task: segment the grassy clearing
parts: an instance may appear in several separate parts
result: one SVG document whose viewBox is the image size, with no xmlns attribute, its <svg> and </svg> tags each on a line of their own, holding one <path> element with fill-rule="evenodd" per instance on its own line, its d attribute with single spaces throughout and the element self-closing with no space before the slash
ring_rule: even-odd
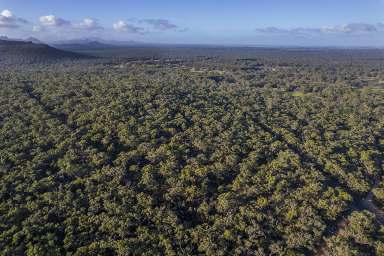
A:
<svg viewBox="0 0 384 256">
<path fill-rule="evenodd" d="M 303 97 L 308 96 L 311 94 L 309 93 L 302 92 L 296 91 L 298 92 L 292 92 L 291 96 L 292 95 L 294 97 Z"/>
</svg>

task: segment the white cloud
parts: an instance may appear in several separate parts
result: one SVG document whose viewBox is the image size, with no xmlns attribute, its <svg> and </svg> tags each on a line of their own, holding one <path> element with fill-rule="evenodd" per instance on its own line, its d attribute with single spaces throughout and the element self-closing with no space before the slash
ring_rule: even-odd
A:
<svg viewBox="0 0 384 256">
<path fill-rule="evenodd" d="M 144 33 L 144 28 L 136 26 L 129 24 L 122 20 L 120 20 L 113 24 L 114 31 L 115 30 L 119 32 L 140 33 Z"/>
<path fill-rule="evenodd" d="M 117 21 L 117 22 L 113 24 L 113 28 L 117 31 L 123 31 L 127 28 L 128 24 L 125 22 L 121 20 Z"/>
<path fill-rule="evenodd" d="M 100 26 L 96 20 L 89 18 L 84 18 L 81 23 L 80 23 L 76 26 L 82 29 L 91 30 L 102 30 L 103 28 L 104 27 Z"/>
<path fill-rule="evenodd" d="M 13 14 L 10 10 L 6 9 L 0 13 L 0 28 L 17 28 L 24 24 L 28 23 L 26 20 L 19 18 L 13 15 Z"/>
<path fill-rule="evenodd" d="M 376 32 L 379 30 L 379 26 L 377 25 L 361 23 L 350 23 L 352 24 L 348 24 L 340 26 L 333 26 L 323 27 L 321 28 L 321 32 L 328 33 L 351 33 L 372 32 Z"/>
<path fill-rule="evenodd" d="M 6 17 L 4 18 L 9 18 L 13 17 L 13 14 L 10 10 L 6 9 L 1 12 L 1 16 Z"/>
<path fill-rule="evenodd" d="M 67 26 L 71 24 L 70 22 L 61 18 L 57 17 L 53 15 L 49 15 L 45 16 L 41 16 L 39 19 L 40 23 L 45 26 L 58 27 Z"/>
</svg>

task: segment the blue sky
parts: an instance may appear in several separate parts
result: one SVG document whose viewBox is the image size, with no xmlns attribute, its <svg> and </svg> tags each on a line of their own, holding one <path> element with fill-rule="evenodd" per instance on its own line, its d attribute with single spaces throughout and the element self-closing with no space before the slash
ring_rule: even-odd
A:
<svg viewBox="0 0 384 256">
<path fill-rule="evenodd" d="M 165 43 L 243 44 L 258 45 L 258 44 L 323 46 L 327 45 L 348 46 L 384 46 L 384 0 L 212 0 L 82 0 L 0 0 L 0 35 L 5 35 L 13 37 L 27 37 L 32 36 L 48 41 L 87 37 L 98 37 L 106 39 L 125 40 Z"/>
</svg>

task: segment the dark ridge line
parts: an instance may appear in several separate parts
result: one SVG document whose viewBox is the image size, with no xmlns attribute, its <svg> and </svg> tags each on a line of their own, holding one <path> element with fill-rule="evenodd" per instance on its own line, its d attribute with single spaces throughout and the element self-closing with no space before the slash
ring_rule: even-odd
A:
<svg viewBox="0 0 384 256">
<path fill-rule="evenodd" d="M 338 233 L 342 224 L 353 211 L 358 211 L 367 210 L 374 214 L 376 221 L 380 224 L 384 224 L 384 212 L 379 213 L 375 208 L 379 209 L 368 199 L 372 194 L 372 189 L 376 187 L 374 187 L 369 191 L 367 196 L 361 198 L 356 198 L 356 193 L 352 191 L 348 187 L 342 186 L 352 197 L 352 202 L 348 206 L 346 210 L 340 214 L 340 216 L 330 223 L 326 223 L 326 227 L 321 240 L 319 246 L 312 251 L 313 255 L 324 255 L 324 253 L 318 254 L 324 251 L 327 246 L 326 243 L 326 239 Z M 314 164 L 314 167 L 318 170 L 327 178 L 331 181 L 331 186 L 342 185 L 338 180 L 338 179 L 331 174 L 324 171 L 322 164 L 318 163 L 313 157 L 306 154 L 302 152 L 298 147 L 287 142 L 282 135 L 274 131 L 269 127 L 263 123 L 255 120 L 258 125 L 266 131 L 280 140 L 287 145 L 287 147 L 300 157 L 303 162 L 309 162 L 305 160 L 307 159 L 310 163 Z M 363 204 L 367 199 L 368 205 Z M 369 206 L 369 202 L 371 202 L 372 206 Z"/>
<path fill-rule="evenodd" d="M 331 183 L 329 185 L 334 187 L 342 185 L 336 177 L 331 174 L 324 171 L 322 164 L 318 163 L 313 157 L 303 153 L 298 147 L 287 142 L 282 135 L 274 131 L 269 127 L 256 119 L 254 119 L 255 123 L 267 132 L 274 136 L 282 142 L 291 150 L 296 154 L 297 154 L 302 162 L 312 164 L 319 172 L 323 174 L 327 180 Z M 357 202 L 354 196 L 355 192 L 352 191 L 347 187 L 342 186 L 344 190 L 348 193 L 352 195 L 352 202 L 348 206 L 346 210 L 334 221 L 330 224 L 326 223 L 326 228 L 323 235 L 327 236 L 332 234 L 335 232 L 334 227 L 336 225 L 343 219 L 346 214 L 349 215 L 350 212 L 353 212 L 354 206 Z M 317 249 L 314 250 L 317 251 Z"/>
<path fill-rule="evenodd" d="M 334 235 L 338 230 L 337 228 L 335 231 L 334 227 L 344 220 L 346 215 L 348 215 L 355 210 L 357 205 L 359 201 L 354 197 L 355 193 L 347 186 L 345 186 L 334 176 L 330 173 L 324 171 L 324 166 L 311 156 L 302 152 L 300 148 L 295 145 L 293 145 L 286 140 L 283 135 L 273 131 L 273 129 L 262 122 L 259 115 L 255 115 L 257 116 L 252 116 L 253 121 L 263 129 L 282 142 L 287 145 L 288 148 L 298 155 L 302 162 L 306 162 L 311 164 L 327 178 L 331 182 L 330 186 L 334 186 L 334 187 L 342 185 L 343 188 L 347 193 L 351 194 L 352 198 L 352 201 L 344 212 L 340 214 L 340 216 L 330 223 L 326 223 L 326 227 L 322 237 L 327 237 Z M 316 255 L 319 250 L 318 248 L 322 248 L 324 246 L 325 242 L 324 238 L 323 241 L 320 241 L 320 246 L 316 248 L 309 252 Z"/>
<path fill-rule="evenodd" d="M 63 114 L 63 115 L 55 113 L 48 107 L 46 105 L 41 99 L 41 97 L 33 93 L 33 90 L 31 85 L 26 85 L 21 89 L 32 99 L 33 99 L 50 115 L 68 128 L 78 128 L 77 126 L 73 125 L 69 125 L 67 119 L 68 121 L 67 115 Z M 113 152 L 111 158 L 106 164 L 104 164 L 102 168 L 107 167 L 112 167 L 112 168 L 116 167 L 115 165 L 115 161 L 118 157 L 119 154 L 125 152 L 124 150 Z M 180 220 L 183 221 L 183 219 L 177 211 L 184 210 L 179 208 L 176 206 L 173 206 L 177 208 L 174 209 L 173 210 Z M 138 182 L 137 181 L 136 177 L 130 177 L 130 180 L 134 182 Z M 191 224 L 187 222 L 184 223 L 184 221 L 182 225 L 187 226 Z M 162 193 L 158 193 L 160 197 L 159 196 L 159 200 L 161 203 L 160 199 L 162 199 Z M 139 192 L 143 192 L 145 190 L 137 188 L 138 193 Z M 145 166 L 146 162 L 143 162 L 139 164 Z M 86 163 L 85 164 L 89 165 L 88 161 L 83 161 Z M 172 137 L 170 137 L 166 143 L 170 141 Z M 120 141 L 119 144 L 121 144 Z M 195 224 L 198 225 L 198 223 Z M 125 173 L 124 176 L 126 175 Z"/>
<path fill-rule="evenodd" d="M 68 115 L 64 113 L 58 113 L 54 112 L 52 108 L 42 101 L 40 96 L 35 93 L 34 94 L 33 88 L 30 81 L 24 81 L 24 86 L 21 88 L 24 93 L 29 97 L 34 100 L 42 107 L 45 112 L 53 118 L 60 122 L 61 124 L 65 126 L 70 130 L 74 131 L 80 128 L 75 124 L 70 124 L 68 121 Z M 120 153 L 126 152 L 126 150 L 127 146 L 123 145 L 118 139 L 117 142 L 115 140 L 115 145 L 117 149 L 111 153 L 111 156 L 109 160 L 103 166 L 103 167 L 112 166 L 110 167 L 115 167 L 114 163 Z M 77 140 L 81 138 L 80 137 L 81 133 L 77 133 Z M 114 128 L 111 134 L 115 134 Z M 87 166 L 89 164 L 87 160 L 86 162 Z"/>
<path fill-rule="evenodd" d="M 22 87 L 22 91 L 27 94 L 29 98 L 34 99 L 43 109 L 46 113 L 52 117 L 57 120 L 63 125 L 68 127 L 69 128 L 73 129 L 77 129 L 77 127 L 73 125 L 69 125 L 68 120 L 68 116 L 64 113 L 58 113 L 54 112 L 52 108 L 48 106 L 41 100 L 41 96 L 38 95 L 33 92 L 33 88 L 32 87 L 28 82 L 24 82 L 24 87 Z"/>
<path fill-rule="evenodd" d="M 348 193 L 352 196 L 352 203 L 348 204 L 346 209 L 333 221 L 325 223 L 326 225 L 325 231 L 323 233 L 323 237 L 328 237 L 335 233 L 338 229 L 334 229 L 339 223 L 345 219 L 345 215 L 348 215 L 352 212 L 357 209 L 356 206 L 359 201 L 355 196 L 356 192 L 352 191 L 348 186 L 339 181 L 339 179 L 332 174 L 324 171 L 324 165 L 312 156 L 305 153 L 297 146 L 290 143 L 285 139 L 283 135 L 275 131 L 270 127 L 263 122 L 260 115 L 259 116 L 260 111 L 251 111 L 251 117 L 255 124 L 257 125 L 265 131 L 275 137 L 287 146 L 287 147 L 300 157 L 301 162 L 310 164 L 326 178 L 330 182 L 329 185 L 335 187 L 340 186 Z M 320 245 L 311 250 L 306 248 L 308 254 L 316 254 L 325 241 L 320 241 Z M 266 108 L 265 104 L 265 100 L 263 97 L 264 101 L 261 101 L 262 107 Z M 246 113 L 243 114 L 247 117 Z M 290 116 L 289 114 L 286 115 Z"/>
<path fill-rule="evenodd" d="M 28 97 L 36 102 L 38 106 L 40 106 L 42 109 L 44 111 L 53 119 L 57 121 L 62 125 L 66 127 L 68 130 L 73 131 L 71 130 L 76 130 L 78 128 L 74 125 L 69 125 L 68 122 L 68 118 L 66 114 L 62 113 L 57 113 L 53 111 L 51 107 L 47 106 L 41 99 L 41 96 L 36 94 L 33 92 L 33 88 L 30 81 L 23 81 L 24 86 L 20 87 L 19 87 L 23 93 L 25 93 Z M 57 161 L 59 156 L 55 155 L 56 156 L 49 161 L 53 162 Z M 79 134 L 78 135 L 77 133 L 76 140 L 80 139 L 78 138 Z"/>
<path fill-rule="evenodd" d="M 304 163 L 304 162 L 312 164 L 313 166 L 325 176 L 331 184 L 330 185 L 337 186 L 344 185 L 338 180 L 339 179 L 330 173 L 324 171 L 324 166 L 320 163 L 313 157 L 301 151 L 301 149 L 295 145 L 292 144 L 287 141 L 286 140 L 283 135 L 279 134 L 281 133 L 276 132 L 271 128 L 259 120 L 258 116 L 255 118 L 253 118 L 254 122 L 258 125 L 264 130 L 272 135 L 285 144 L 291 150 L 296 154 L 299 156 L 300 160 Z M 347 192 L 355 194 L 356 193 L 352 191 L 348 188 L 346 188 Z"/>
<path fill-rule="evenodd" d="M 34 94 L 33 88 L 30 82 L 24 82 L 24 87 L 22 87 L 22 91 L 27 94 L 30 98 L 36 101 L 43 109 L 47 114 L 58 121 L 63 125 L 67 127 L 70 131 L 75 131 L 81 128 L 76 125 L 77 124 L 70 124 L 68 121 L 68 115 L 64 113 L 58 113 L 54 112 L 52 107 L 46 106 L 48 105 L 41 100 L 41 96 L 35 93 Z M 112 160 L 107 161 L 106 165 L 105 166 L 109 165 L 113 165 L 113 160 L 114 162 L 117 158 L 118 154 L 117 152 L 112 152 Z M 81 132 L 77 132 L 76 140 L 79 140 L 81 136 Z M 120 143 L 115 147 L 119 148 L 122 146 Z M 90 163 L 86 163 L 87 165 Z"/>
</svg>

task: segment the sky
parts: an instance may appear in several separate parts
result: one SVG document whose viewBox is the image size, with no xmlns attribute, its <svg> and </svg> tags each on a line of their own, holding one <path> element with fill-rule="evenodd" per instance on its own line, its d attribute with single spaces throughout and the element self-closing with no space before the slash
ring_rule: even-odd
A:
<svg viewBox="0 0 384 256">
<path fill-rule="evenodd" d="M 309 46 L 369 46 L 384 47 L 384 0 L 216 0 L 80 0 L 0 0 L 0 35 L 16 38 L 34 37 L 47 42 L 83 38 L 97 38 L 126 41 L 137 41 L 151 43 L 209 44 L 238 45 L 286 45 Z"/>
</svg>

